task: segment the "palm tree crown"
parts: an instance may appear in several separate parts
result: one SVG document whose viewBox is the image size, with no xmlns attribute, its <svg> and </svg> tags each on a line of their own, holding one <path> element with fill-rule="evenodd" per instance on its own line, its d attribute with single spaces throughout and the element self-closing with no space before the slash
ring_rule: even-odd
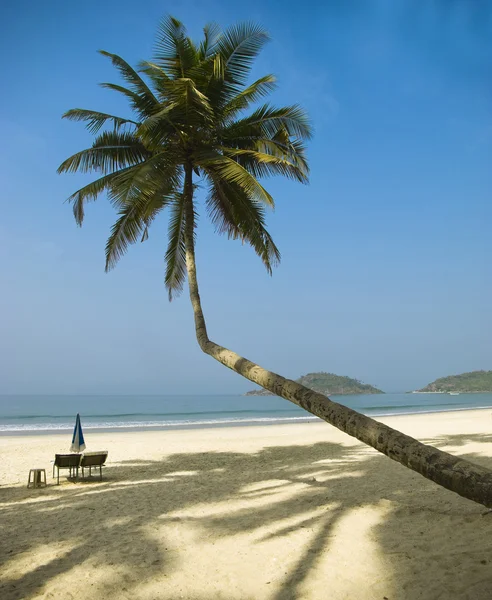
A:
<svg viewBox="0 0 492 600">
<path fill-rule="evenodd" d="M 275 88 L 275 76 L 267 75 L 250 84 L 247 80 L 253 63 L 269 36 L 257 26 L 250 24 L 234 26 L 223 32 L 214 24 L 205 27 L 203 40 L 198 45 L 191 40 L 181 22 L 168 16 L 159 27 L 153 62 L 140 62 L 138 72 L 119 56 L 102 51 L 119 71 L 128 86 L 105 83 L 101 85 L 125 95 L 134 114 L 131 119 L 91 110 L 71 109 L 62 116 L 67 119 L 86 122 L 87 129 L 96 136 L 92 146 L 75 154 L 60 164 L 59 172 L 97 172 L 101 177 L 70 195 L 76 221 L 81 226 L 84 216 L 84 205 L 105 191 L 119 214 L 106 245 L 106 270 L 111 270 L 130 244 L 147 239 L 149 227 L 159 212 L 168 207 L 170 212 L 165 282 L 171 297 L 182 290 L 186 272 L 185 243 L 186 199 L 193 198 L 193 173 L 203 182 L 207 189 L 206 209 L 217 231 L 250 244 L 261 259 L 269 272 L 280 259 L 280 254 L 265 226 L 265 206 L 274 206 L 274 200 L 258 179 L 271 175 L 282 175 L 307 183 L 308 171 L 304 143 L 311 135 L 310 124 L 303 110 L 297 105 L 277 108 L 268 104 L 258 105 L 258 101 Z"/>
</svg>

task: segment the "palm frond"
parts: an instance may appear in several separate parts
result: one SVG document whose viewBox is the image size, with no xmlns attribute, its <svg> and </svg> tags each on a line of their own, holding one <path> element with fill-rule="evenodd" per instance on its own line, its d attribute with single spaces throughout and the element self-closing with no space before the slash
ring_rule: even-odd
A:
<svg viewBox="0 0 492 600">
<path fill-rule="evenodd" d="M 270 74 L 259 79 L 230 99 L 224 108 L 224 114 L 229 119 L 238 112 L 247 109 L 251 104 L 256 102 L 261 98 L 267 95 L 276 89 L 276 78 Z"/>
<path fill-rule="evenodd" d="M 205 118 L 209 118 L 213 116 L 213 110 L 206 95 L 201 92 L 195 84 L 193 80 L 189 78 L 180 78 L 167 86 L 166 90 L 169 100 L 177 106 L 181 108 L 183 112 L 183 118 L 186 119 L 187 124 L 191 124 L 194 119 L 194 115 Z"/>
<path fill-rule="evenodd" d="M 140 61 L 139 66 L 140 71 L 146 74 L 152 82 L 155 90 L 161 101 L 167 99 L 163 93 L 163 89 L 166 83 L 167 83 L 171 80 L 163 68 L 150 61 Z"/>
<path fill-rule="evenodd" d="M 281 131 L 271 139 L 262 138 L 254 139 L 248 142 L 241 143 L 238 149 L 249 150 L 255 150 L 259 152 L 268 154 L 290 162 L 301 171 L 303 177 L 307 179 L 309 172 L 309 168 L 306 156 L 306 149 L 304 143 L 300 140 L 295 139 L 291 140 L 286 131 Z"/>
<path fill-rule="evenodd" d="M 232 149 L 224 148 L 224 154 L 234 159 L 250 173 L 256 178 L 280 175 L 296 180 L 302 183 L 307 183 L 307 172 L 297 164 L 288 158 L 286 154 L 279 156 L 279 153 L 273 154 L 256 150 Z"/>
<path fill-rule="evenodd" d="M 138 131 L 139 134 L 146 143 L 153 146 L 157 143 L 161 143 L 171 135 L 177 136 L 184 142 L 183 129 L 196 131 L 206 124 L 212 127 L 213 119 L 213 110 L 206 96 L 201 92 L 191 78 L 182 78 L 171 80 L 163 84 L 161 90 L 168 100 L 161 104 L 159 109 L 143 121 Z"/>
<path fill-rule="evenodd" d="M 128 246 L 135 243 L 139 240 L 144 241 L 148 238 L 148 228 L 159 212 L 171 202 L 174 197 L 174 191 L 179 183 L 179 170 L 175 165 L 169 164 L 167 174 L 157 160 L 163 157 L 155 157 L 154 162 L 150 161 L 136 168 L 130 173 L 125 173 L 117 181 L 113 182 L 109 196 L 111 201 L 118 209 L 119 218 L 113 226 L 106 245 L 106 272 L 115 267 L 120 258 L 126 253 Z"/>
<path fill-rule="evenodd" d="M 137 131 L 139 137 L 147 147 L 159 147 L 166 146 L 174 136 L 179 138 L 183 143 L 185 139 L 176 118 L 176 113 L 180 111 L 179 103 L 167 103 L 163 108 L 144 120 Z M 174 150 L 180 155 L 182 149 L 178 145 Z"/>
<path fill-rule="evenodd" d="M 147 98 L 143 98 L 140 94 L 125 87 L 117 84 L 104 82 L 99 84 L 101 87 L 115 91 L 124 95 L 129 101 L 130 105 L 134 111 L 138 114 L 140 118 L 145 118 L 153 112 L 158 105 L 157 101 L 154 103 L 150 103 Z"/>
<path fill-rule="evenodd" d="M 74 121 L 87 121 L 86 127 L 91 133 L 96 134 L 105 125 L 107 121 L 112 121 L 115 129 L 118 129 L 127 124 L 138 126 L 139 124 L 133 120 L 119 117 L 105 113 L 84 109 L 77 108 L 69 110 L 62 115 L 62 118 Z"/>
<path fill-rule="evenodd" d="M 166 267 L 165 282 L 168 292 L 170 302 L 175 297 L 181 293 L 184 284 L 186 272 L 185 224 L 185 203 L 183 194 L 176 194 L 175 198 L 170 206 L 169 226 L 168 237 L 168 245 L 165 257 Z"/>
<path fill-rule="evenodd" d="M 231 140 L 235 138 L 261 137 L 274 138 L 281 130 L 285 130 L 290 137 L 298 138 L 304 140 L 309 140 L 312 136 L 312 128 L 308 117 L 303 109 L 298 105 L 289 106 L 278 108 L 265 104 L 257 109 L 250 115 L 242 119 L 236 121 L 225 127 L 222 133 L 224 139 Z"/>
<path fill-rule="evenodd" d="M 218 82 L 223 82 L 225 75 L 225 68 L 226 66 L 223 58 L 220 53 L 216 53 L 213 58 L 212 68 L 212 72 L 214 80 Z"/>
<path fill-rule="evenodd" d="M 196 164 L 208 174 L 212 170 L 224 180 L 241 188 L 250 196 L 255 198 L 261 202 L 272 207 L 274 206 L 274 201 L 272 197 L 252 174 L 240 164 L 236 161 L 225 155 L 208 153 L 203 155 L 195 155 Z"/>
<path fill-rule="evenodd" d="M 280 254 L 265 226 L 265 216 L 263 206 L 256 200 L 247 194 L 245 190 L 236 184 L 225 181 L 218 174 L 211 172 L 208 176 L 211 183 L 206 203 L 208 213 L 218 233 L 225 233 L 229 238 L 242 240 L 250 245 L 261 259 L 270 275 L 273 269 L 280 261 Z"/>
<path fill-rule="evenodd" d="M 95 201 L 100 194 L 105 190 L 110 189 L 112 184 L 117 177 L 122 175 L 125 170 L 135 168 L 133 167 L 129 167 L 126 169 L 114 172 L 100 178 L 90 183 L 73 193 L 66 201 L 67 202 L 73 205 L 73 211 L 76 222 L 78 226 L 82 226 L 84 215 L 84 206 L 86 202 Z"/>
<path fill-rule="evenodd" d="M 112 227 L 111 232 L 106 244 L 105 254 L 106 256 L 106 264 L 105 268 L 106 272 L 114 268 L 119 260 L 127 251 L 129 245 L 135 243 L 142 238 L 143 233 L 147 226 L 141 214 L 145 205 L 145 196 L 141 195 L 136 201 L 127 204 L 119 210 L 119 217 Z"/>
<path fill-rule="evenodd" d="M 166 197 L 175 192 L 181 184 L 182 167 L 175 156 L 169 153 L 159 153 L 131 169 L 120 171 L 120 176 L 114 179 L 108 192 L 108 198 L 112 205 L 118 210 L 122 209 L 125 205 L 132 202 L 141 195 L 149 197 Z"/>
<path fill-rule="evenodd" d="M 221 29 L 219 25 L 213 22 L 208 24 L 203 28 L 203 32 L 204 36 L 203 40 L 199 47 L 199 58 L 202 60 L 210 57 L 215 54 L 217 42 L 221 34 Z"/>
<path fill-rule="evenodd" d="M 217 44 L 218 51 L 224 59 L 227 79 L 233 83 L 243 85 L 246 80 L 255 59 L 258 55 L 262 48 L 269 39 L 267 32 L 257 25 L 250 23 L 245 23 L 232 26 L 223 32 Z"/>
<path fill-rule="evenodd" d="M 145 82 L 135 70 L 123 59 L 119 56 L 100 49 L 101 54 L 110 58 L 113 64 L 119 71 L 126 82 L 130 84 L 132 90 L 140 96 L 141 102 L 151 110 L 154 105 L 159 102 Z"/>
<path fill-rule="evenodd" d="M 221 34 L 215 45 L 214 54 L 210 53 L 208 60 L 203 61 L 198 71 L 204 81 L 204 90 L 213 105 L 217 115 L 222 114 L 223 107 L 241 92 L 248 78 L 254 60 L 269 37 L 260 27 L 249 23 L 245 23 L 231 27 Z M 196 71 L 193 76 L 197 77 Z"/>
<path fill-rule="evenodd" d="M 198 53 L 190 39 L 186 35 L 186 30 L 183 24 L 178 20 L 173 17 L 169 16 L 161 21 L 158 28 L 158 33 L 154 51 L 155 61 L 159 65 L 161 65 L 168 75 L 173 78 L 177 78 L 186 77 L 188 71 L 196 62 Z"/>
<path fill-rule="evenodd" d="M 146 148 L 131 132 L 111 131 L 101 133 L 96 138 L 92 147 L 79 152 L 66 159 L 58 168 L 58 173 L 67 172 L 87 172 L 96 171 L 106 174 L 113 171 L 140 163 L 151 156 L 150 152 Z"/>
</svg>

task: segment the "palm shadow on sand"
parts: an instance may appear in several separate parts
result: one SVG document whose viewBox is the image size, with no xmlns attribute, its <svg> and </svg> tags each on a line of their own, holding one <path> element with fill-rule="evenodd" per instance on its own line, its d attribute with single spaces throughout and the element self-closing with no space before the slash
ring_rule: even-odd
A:
<svg viewBox="0 0 492 600">
<path fill-rule="evenodd" d="M 492 597 L 492 516 L 484 515 L 486 509 L 445 490 L 367 448 L 325 442 L 310 445 L 270 447 L 253 454 L 229 453 L 174 454 L 159 461 L 126 461 L 109 466 L 103 482 L 56 485 L 34 492 L 20 487 L 0 489 L 1 527 L 1 554 L 0 597 L 4 600 L 33 598 L 48 591 L 58 598 L 70 598 L 57 587 L 57 577 L 79 566 L 83 574 L 102 564 L 110 575 L 91 581 L 87 574 L 87 584 L 96 597 L 138 598 L 142 579 L 161 578 L 183 568 L 180 552 L 149 534 L 149 527 L 175 521 L 191 525 L 203 536 L 217 540 L 253 532 L 255 545 L 277 538 L 289 543 L 302 537 L 294 559 L 288 567 L 279 564 L 274 581 L 264 581 L 264 597 L 274 600 L 301 599 L 313 577 L 317 581 L 320 597 L 330 597 L 330 582 L 337 573 L 322 568 L 337 544 L 336 532 L 346 519 L 363 511 L 384 509 L 384 516 L 370 528 L 371 541 L 385 572 L 382 583 L 367 581 L 368 590 L 359 589 L 359 598 L 390 597 L 396 589 L 398 600 L 451 598 L 454 589 L 464 590 L 458 598 L 483 599 Z M 428 441 L 434 444 L 459 447 L 471 441 L 490 443 L 490 436 L 451 436 Z M 55 548 L 55 558 L 30 566 L 28 558 L 45 547 Z M 249 597 L 237 589 L 231 589 L 223 598 L 242 600 Z M 468 454 L 470 460 L 492 467 L 492 459 Z M 212 597 L 207 589 L 184 597 L 202 599 Z M 237 501 L 238 509 L 227 511 L 213 507 Z M 83 527 L 72 527 L 75 514 L 84 514 Z M 160 598 L 172 600 L 174 593 L 163 586 Z M 107 544 L 109 530 L 119 540 L 117 545 Z M 11 569 L 23 561 L 27 561 L 20 573 Z M 375 590 L 381 596 L 370 596 L 371 584 Z"/>
</svg>

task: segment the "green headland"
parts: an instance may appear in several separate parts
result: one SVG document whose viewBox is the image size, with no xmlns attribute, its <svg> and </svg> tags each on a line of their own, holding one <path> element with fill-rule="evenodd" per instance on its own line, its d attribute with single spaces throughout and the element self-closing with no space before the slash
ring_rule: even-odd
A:
<svg viewBox="0 0 492 600">
<path fill-rule="evenodd" d="M 476 393 L 488 393 L 492 392 L 492 371 L 488 371 L 480 370 L 439 378 L 418 391 L 419 392 L 436 393 L 441 392 Z"/>
<path fill-rule="evenodd" d="M 302 376 L 295 381 L 317 392 L 327 395 L 346 395 L 369 394 L 381 394 L 385 392 L 371 385 L 360 382 L 362 381 L 345 376 L 341 376 L 330 373 L 322 372 L 313 372 Z M 245 395 L 250 396 L 268 396 L 273 394 L 263 389 L 248 391 Z"/>
</svg>

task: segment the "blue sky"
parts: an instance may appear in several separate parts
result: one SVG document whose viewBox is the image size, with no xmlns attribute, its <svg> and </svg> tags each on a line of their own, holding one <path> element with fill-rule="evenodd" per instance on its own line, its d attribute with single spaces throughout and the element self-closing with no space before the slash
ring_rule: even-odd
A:
<svg viewBox="0 0 492 600">
<path fill-rule="evenodd" d="M 390 391 L 412 389 L 449 373 L 492 368 L 491 172 L 492 146 L 492 8 L 487 2 L 400 0 L 297 2 L 156 1 L 48 2 L 20 0 L 3 7 L 0 28 L 2 87 L 0 117 L 4 142 L 0 148 L 1 203 L 0 236 L 0 393 L 149 393 L 242 393 L 252 385 L 201 353 L 194 338 L 192 314 L 187 294 L 169 304 L 163 283 L 166 218 L 155 225 L 147 242 L 132 248 L 114 272 L 104 275 L 104 244 L 114 215 L 104 197 L 88 208 L 83 229 L 77 228 L 65 199 L 88 177 L 55 174 L 61 160 L 90 144 L 90 136 L 81 125 L 60 120 L 61 114 L 73 106 L 124 113 L 120 99 L 96 83 L 119 80 L 108 61 L 96 52 L 99 48 L 118 53 L 132 64 L 149 57 L 158 20 L 168 12 L 183 20 L 196 38 L 206 22 L 214 20 L 224 26 L 243 20 L 257 21 L 270 31 L 272 40 L 259 59 L 253 74 L 276 73 L 280 86 L 273 99 L 277 104 L 302 103 L 311 116 L 316 134 L 308 149 L 312 173 L 309 187 L 274 179 L 267 183 L 278 204 L 268 223 L 284 259 L 271 278 L 250 249 L 215 235 L 204 213 L 199 222 L 198 267 L 210 337 L 268 368 L 293 378 L 309 371 L 324 370 L 356 377 Z"/>
</svg>

